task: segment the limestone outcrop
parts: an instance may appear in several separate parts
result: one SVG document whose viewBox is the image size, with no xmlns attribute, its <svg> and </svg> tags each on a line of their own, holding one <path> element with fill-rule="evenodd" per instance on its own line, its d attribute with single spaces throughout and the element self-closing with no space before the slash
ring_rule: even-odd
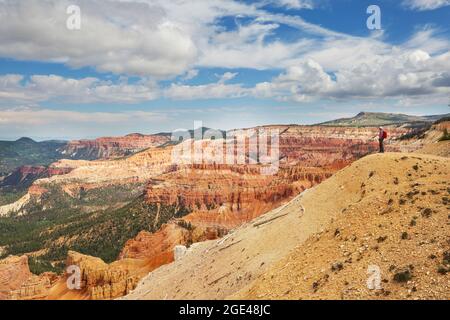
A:
<svg viewBox="0 0 450 320">
<path fill-rule="evenodd" d="M 50 288 L 58 279 L 57 275 L 52 273 L 44 273 L 38 276 L 31 273 L 28 264 L 28 257 L 24 255 L 20 257 L 12 256 L 0 261 L 0 300 L 25 300 L 42 299 L 46 297 Z"/>
<path fill-rule="evenodd" d="M 19 257 L 12 256 L 0 261 L 0 301 L 8 298 L 11 291 L 19 289 L 24 282 L 32 275 L 28 267 L 28 257 L 25 256 Z"/>
<path fill-rule="evenodd" d="M 109 265 L 98 258 L 87 256 L 76 252 L 70 251 L 68 255 L 66 266 L 78 266 L 81 273 L 81 286 L 80 290 L 88 293 L 90 299 L 95 300 L 112 299 L 126 294 L 135 288 L 138 281 L 148 270 L 145 261 L 127 259 L 116 262 Z"/>
</svg>

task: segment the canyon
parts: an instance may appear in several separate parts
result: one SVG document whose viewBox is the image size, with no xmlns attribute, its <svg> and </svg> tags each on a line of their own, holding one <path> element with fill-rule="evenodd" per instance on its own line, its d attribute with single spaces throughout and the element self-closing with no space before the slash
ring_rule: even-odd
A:
<svg viewBox="0 0 450 320">
<path fill-rule="evenodd" d="M 46 241 L 44 245 L 34 252 L 13 252 L 13 254 L 26 254 L 37 258 L 44 257 L 48 250 L 63 245 L 69 248 L 65 261 L 49 260 L 53 264 L 77 265 L 82 269 L 83 289 L 78 292 L 68 292 L 65 283 L 68 276 L 63 274 L 55 278 L 46 273 L 32 277 L 15 288 L 13 297 L 17 299 L 33 298 L 32 289 L 35 283 L 36 292 L 44 293 L 43 297 L 50 299 L 111 299 L 129 294 L 146 274 L 174 261 L 174 248 L 181 245 L 194 248 L 196 244 L 221 238 L 262 215 L 284 205 L 301 193 L 320 184 L 358 159 L 377 151 L 377 128 L 305 126 L 292 125 L 259 127 L 252 130 L 277 130 L 280 134 L 280 153 L 277 173 L 270 175 L 261 174 L 261 165 L 249 163 L 248 142 L 245 146 L 246 164 L 220 164 L 209 161 L 199 164 L 177 164 L 172 162 L 172 155 L 175 145 L 150 146 L 132 155 L 116 158 L 115 150 L 95 154 L 114 159 L 92 160 L 59 160 L 50 166 L 55 174 L 36 180 L 24 197 L 12 205 L 0 207 L 0 215 L 21 215 L 25 220 L 50 212 L 70 209 L 85 212 L 94 224 L 111 210 L 127 217 L 114 228 L 143 215 L 147 217 L 144 224 L 137 224 L 136 229 L 127 234 L 128 239 L 120 241 L 121 249 L 112 261 L 105 262 L 101 259 L 69 250 L 81 236 L 92 240 L 92 234 L 103 228 L 91 228 L 85 235 L 73 236 L 64 233 Z M 414 131 L 407 126 L 397 125 L 388 128 L 391 139 L 387 147 L 388 151 L 415 151 L 425 146 L 414 137 L 407 141 L 400 138 Z M 188 143 L 202 143 L 202 148 L 223 142 L 219 140 L 202 140 Z M 63 230 L 74 223 L 65 222 L 52 228 Z M 142 142 L 140 136 L 132 135 L 138 138 L 136 144 L 128 144 L 131 150 Z M 7 255 L 10 248 L 3 243 L 2 251 Z M 78 144 L 74 143 L 70 153 L 74 154 Z M 105 228 L 112 223 L 104 221 Z M 156 144 L 165 143 L 159 139 Z"/>
</svg>

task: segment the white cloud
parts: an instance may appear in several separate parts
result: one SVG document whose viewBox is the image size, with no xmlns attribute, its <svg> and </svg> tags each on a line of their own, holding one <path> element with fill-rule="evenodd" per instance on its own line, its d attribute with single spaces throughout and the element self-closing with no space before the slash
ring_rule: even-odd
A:
<svg viewBox="0 0 450 320">
<path fill-rule="evenodd" d="M 346 38 L 332 39 L 313 46 L 314 49 L 296 58 L 288 59 L 279 64 L 286 70 L 270 82 L 259 83 L 254 88 L 250 88 L 241 83 L 230 83 L 238 74 L 229 72 L 219 75 L 216 82 L 200 85 L 187 85 L 175 82 L 166 88 L 159 88 L 155 82 L 147 80 L 129 84 L 125 78 L 115 82 L 102 80 L 95 78 L 71 79 L 53 75 L 47 76 L 38 75 L 27 78 L 17 75 L 0 76 L 0 98 L 4 101 L 28 102 L 57 101 L 68 103 L 134 103 L 156 99 L 162 96 L 175 100 L 215 99 L 238 98 L 249 96 L 260 98 L 272 98 L 284 101 L 306 102 L 316 99 L 352 99 L 367 98 L 371 99 L 390 98 L 400 98 L 426 96 L 430 99 L 443 99 L 449 92 L 450 56 L 450 41 L 436 36 L 433 30 L 427 29 L 419 31 L 401 46 L 388 45 L 377 38 Z M 194 77 L 198 74 L 197 69 L 191 69 L 182 80 Z M 253 37 L 254 33 L 246 29 L 244 38 Z"/>
<path fill-rule="evenodd" d="M 268 37 L 274 34 L 275 30 L 279 28 L 279 24 L 273 23 L 264 23 L 255 22 L 245 25 L 238 25 L 236 30 L 226 31 L 220 31 L 207 43 L 201 47 L 201 54 L 199 58 L 198 65 L 206 67 L 242 68 L 265 69 L 279 68 L 285 66 L 293 59 L 304 53 L 314 45 L 316 41 L 309 39 L 303 39 L 295 42 L 285 43 L 280 40 L 266 41 Z"/>
<path fill-rule="evenodd" d="M 277 5 L 286 7 L 289 9 L 313 9 L 314 7 L 314 1 L 310 0 L 273 0 L 273 3 Z"/>
<path fill-rule="evenodd" d="M 225 0 L 180 0 L 176 1 L 158 0 L 78 0 L 69 2 L 80 5 L 82 12 L 82 30 L 69 32 L 65 26 L 67 0 L 32 0 L 26 1 L 0 0 L 0 56 L 26 60 L 59 61 L 73 67 L 90 66 L 102 71 L 126 75 L 139 75 L 143 80 L 133 84 L 126 81 L 105 81 L 97 78 L 69 79 L 53 75 L 24 78 L 19 75 L 0 76 L 0 99 L 7 102 L 24 103 L 54 100 L 73 103 L 134 103 L 156 99 L 161 96 L 176 100 L 236 98 L 253 95 L 259 97 L 298 101 L 325 98 L 340 99 L 358 97 L 373 98 L 430 95 L 440 97 L 448 93 L 448 85 L 450 39 L 439 37 L 435 30 L 428 28 L 419 31 L 403 44 L 392 45 L 383 41 L 383 33 L 367 37 L 358 37 L 340 33 L 304 21 L 301 17 L 267 12 L 263 8 L 269 3 L 295 8 L 314 7 L 316 1 L 288 0 L 270 0 L 248 4 L 241 1 Z M 270 82 L 261 83 L 252 89 L 240 83 L 230 82 L 237 74 L 230 72 L 224 73 L 217 82 L 195 86 L 182 83 L 198 76 L 200 69 L 209 68 L 248 68 L 262 70 L 278 70 L 281 74 Z M 282 24 L 300 30 L 298 37 L 288 40 L 278 37 Z M 181 83 L 174 83 L 163 89 L 158 86 L 158 80 L 178 76 Z M 220 24 L 221 17 L 235 17 L 235 25 L 226 27 Z M 444 1 L 414 1 L 430 8 Z"/>
<path fill-rule="evenodd" d="M 417 49 L 424 50 L 433 55 L 450 51 L 450 38 L 439 37 L 436 30 L 431 28 L 425 28 L 418 31 L 407 41 L 400 46 L 406 50 L 412 50 Z"/>
<path fill-rule="evenodd" d="M 112 72 L 118 74 L 128 74 L 145 76 L 166 77 L 182 73 L 196 60 L 196 48 L 189 33 L 184 30 L 183 26 L 167 18 L 162 7 L 151 3 L 89 0 L 72 1 L 40 0 L 5 0 L 0 3 L 0 56 L 26 60 L 52 61 L 63 62 L 72 67 L 92 66 L 103 72 Z M 67 14 L 66 9 L 68 5 L 77 3 L 81 9 L 81 30 L 70 31 L 66 27 Z"/>
<path fill-rule="evenodd" d="M 235 78 L 238 74 L 238 73 L 227 72 L 222 75 L 216 75 L 220 80 L 219 79 L 219 83 L 224 83 Z"/>
<path fill-rule="evenodd" d="M 300 102 L 310 100 L 312 95 L 316 96 L 321 94 L 325 94 L 332 88 L 334 84 L 330 77 L 316 61 L 308 60 L 296 66 L 289 67 L 286 72 L 277 77 L 273 82 L 269 83 L 267 82 L 258 84 L 255 88 L 254 95 L 264 98 L 274 97 L 280 100 L 292 100 Z"/>
<path fill-rule="evenodd" d="M 0 4 L 0 56 L 23 60 L 31 60 L 61 62 L 76 68 L 88 66 L 93 67 L 102 72 L 112 72 L 116 74 L 147 76 L 158 78 L 169 78 L 184 74 L 193 68 L 218 66 L 228 68 L 240 67 L 261 68 L 272 68 L 308 50 L 311 41 L 307 39 L 293 43 L 287 43 L 280 40 L 266 41 L 267 37 L 274 34 L 280 23 L 291 25 L 308 33 L 330 35 L 336 33 L 304 21 L 299 17 L 293 17 L 271 14 L 262 9 L 258 3 L 250 4 L 233 0 L 181 0 L 177 1 L 155 0 L 22 0 L 2 0 Z M 69 4 L 78 4 L 81 9 L 81 30 L 69 31 L 66 27 L 66 9 Z M 221 17 L 236 16 L 237 30 L 226 31 L 218 22 Z M 308 7 L 311 1 L 290 0 L 278 0 L 284 4 L 296 7 Z M 239 23 L 239 17 L 250 17 L 253 22 Z"/>
<path fill-rule="evenodd" d="M 134 103 L 156 99 L 159 94 L 159 89 L 155 83 L 151 81 L 141 81 L 135 84 L 128 84 L 126 80 L 115 83 L 94 78 L 72 79 L 54 75 L 34 75 L 27 79 L 19 75 L 5 75 L 0 77 L 0 99 L 5 103 L 15 103 L 53 101 L 62 101 L 65 103 Z"/>
<path fill-rule="evenodd" d="M 242 86 L 242 84 L 227 84 L 226 82 L 237 76 L 237 73 L 232 73 L 228 72 L 219 76 L 219 80 L 215 83 L 193 86 L 188 85 L 172 84 L 169 88 L 165 90 L 165 96 L 171 99 L 178 100 L 192 100 L 230 98 L 236 98 L 243 97 L 249 94 L 250 90 Z"/>
<path fill-rule="evenodd" d="M 182 79 L 185 81 L 193 79 L 197 77 L 199 73 L 199 70 L 195 69 L 191 69 L 193 70 L 190 70 L 184 75 Z"/>
<path fill-rule="evenodd" d="M 445 6 L 449 6 L 450 4 L 450 0 L 404 0 L 402 5 L 404 5 L 409 8 L 409 9 L 422 11 L 431 10 L 437 9 Z"/>
<path fill-rule="evenodd" d="M 38 108 L 21 107 L 19 108 L 15 108 L 3 110 L 0 110 L 0 122 L 4 125 L 23 125 L 40 126 L 56 124 L 63 122 L 68 123 L 88 123 L 111 124 L 119 124 L 122 122 L 139 119 L 154 122 L 159 121 L 164 118 L 162 115 L 156 113 L 137 111 L 133 111 L 125 113 L 95 112 L 84 112 L 86 113 L 72 111 L 44 109 Z"/>
<path fill-rule="evenodd" d="M 394 98 L 403 99 L 407 97 L 414 99 L 422 98 L 438 100 L 444 103 L 450 94 L 450 52 L 435 56 L 421 50 L 399 51 L 394 47 L 390 53 L 373 57 L 368 61 L 355 59 L 353 65 L 343 66 L 334 72 L 326 72 L 324 67 L 316 61 L 309 59 L 287 69 L 286 72 L 277 77 L 271 82 L 259 83 L 254 90 L 255 96 L 265 98 L 275 98 L 279 100 L 308 101 L 315 99 L 358 99 L 362 98 L 377 99 Z"/>
</svg>

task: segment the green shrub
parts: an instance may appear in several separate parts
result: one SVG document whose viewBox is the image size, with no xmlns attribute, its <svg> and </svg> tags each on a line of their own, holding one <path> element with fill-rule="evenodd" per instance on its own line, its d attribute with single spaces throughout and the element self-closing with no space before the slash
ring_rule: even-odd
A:
<svg viewBox="0 0 450 320">
<path fill-rule="evenodd" d="M 412 279 L 412 275 L 410 271 L 410 270 L 407 269 L 396 273 L 394 276 L 394 281 L 400 283 L 405 283 L 411 280 Z"/>
<path fill-rule="evenodd" d="M 445 129 L 443 135 L 439 140 L 440 141 L 446 141 L 450 140 L 450 134 L 449 134 L 447 129 Z"/>
</svg>

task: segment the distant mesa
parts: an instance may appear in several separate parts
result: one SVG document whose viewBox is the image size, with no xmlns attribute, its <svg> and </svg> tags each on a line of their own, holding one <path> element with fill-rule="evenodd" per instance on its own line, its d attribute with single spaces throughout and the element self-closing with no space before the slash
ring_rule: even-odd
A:
<svg viewBox="0 0 450 320">
<path fill-rule="evenodd" d="M 20 139 L 16 140 L 16 142 L 21 143 L 37 143 L 37 142 L 30 138 L 26 137 L 21 137 Z"/>
<path fill-rule="evenodd" d="M 145 136 L 144 134 L 138 133 L 133 133 L 126 135 L 126 137 L 133 138 L 141 138 Z"/>
<path fill-rule="evenodd" d="M 342 127 L 340 126 L 359 127 L 374 127 L 378 126 L 401 125 L 414 125 L 422 123 L 432 123 L 449 116 L 450 114 L 439 115 L 423 116 L 416 116 L 401 114 L 388 113 L 366 112 L 359 112 L 355 117 L 347 118 L 343 118 L 322 123 L 318 125 L 325 126 L 335 126 Z"/>
</svg>

